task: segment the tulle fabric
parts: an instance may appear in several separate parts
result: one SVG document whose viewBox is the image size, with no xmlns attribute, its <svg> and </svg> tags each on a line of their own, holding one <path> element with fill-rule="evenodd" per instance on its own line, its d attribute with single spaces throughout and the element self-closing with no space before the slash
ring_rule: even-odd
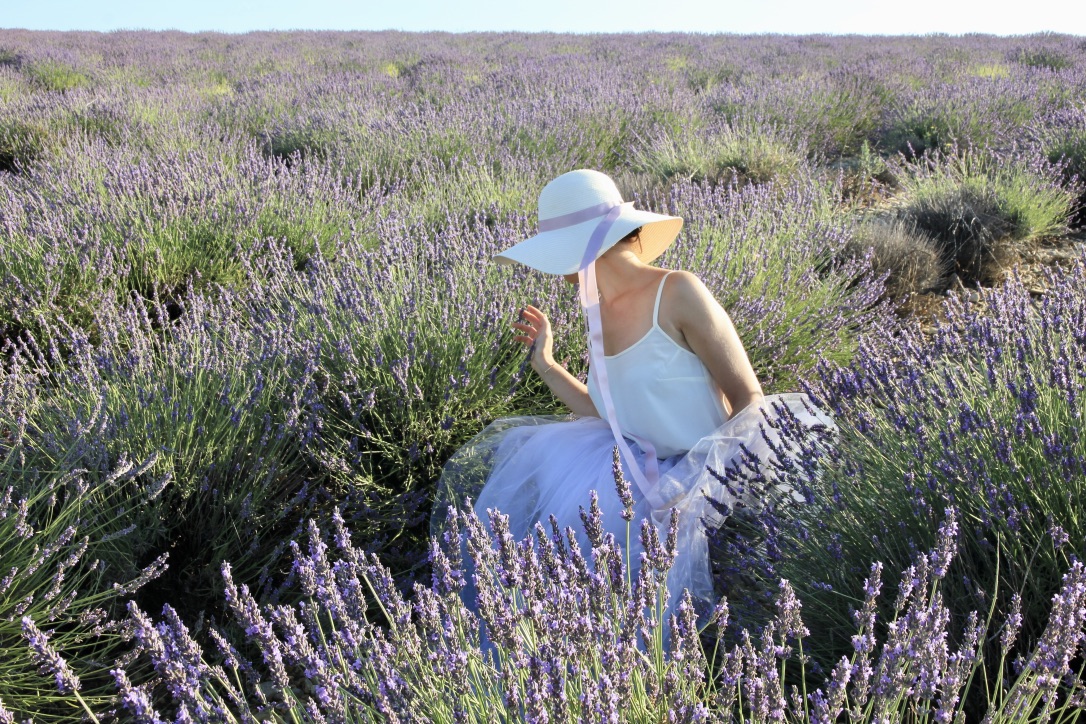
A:
<svg viewBox="0 0 1086 724">
<path fill-rule="evenodd" d="M 580 518 L 580 507 L 588 509 L 591 489 L 597 492 L 605 530 L 613 534 L 620 545 L 627 545 L 627 526 L 613 476 L 613 451 L 615 440 L 607 421 L 594 417 L 523 416 L 496 420 L 464 446 L 446 464 L 440 482 L 430 531 L 441 540 L 448 505 L 463 509 L 468 499 L 473 501 L 476 514 L 486 523 L 488 509 L 496 509 L 508 516 L 510 533 L 519 540 L 532 532 L 538 520 L 550 531 L 549 516 L 554 515 L 562 529 L 573 528 L 583 551 L 591 548 Z M 802 425 L 835 427 L 831 419 L 811 406 L 805 394 L 791 393 L 767 396 L 761 405 L 746 407 L 698 442 L 691 450 L 659 461 L 659 490 L 666 505 L 654 510 L 634 482 L 629 483 L 636 504 L 628 542 L 632 581 L 637 579 L 642 549 L 639 534 L 641 520 L 647 519 L 657 526 L 661 542 L 666 537 L 671 507 L 679 512 L 676 557 L 666 580 L 669 594 L 668 612 L 687 588 L 704 614 L 716 603 L 708 550 L 708 532 L 722 525 L 725 516 L 709 501 L 714 500 L 729 508 L 737 502 L 734 494 L 712 473 L 737 464 L 744 448 L 768 464 L 780 439 L 765 417 L 776 415 L 775 408 L 786 406 Z M 640 466 L 646 455 L 633 441 L 629 441 Z M 473 590 L 465 591 L 466 604 L 473 607 Z M 622 462 L 627 481 L 631 479 L 626 463 Z"/>
</svg>

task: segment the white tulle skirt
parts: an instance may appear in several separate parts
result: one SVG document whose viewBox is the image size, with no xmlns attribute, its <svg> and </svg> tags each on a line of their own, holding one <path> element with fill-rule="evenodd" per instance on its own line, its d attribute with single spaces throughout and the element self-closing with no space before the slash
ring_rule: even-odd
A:
<svg viewBox="0 0 1086 724">
<path fill-rule="evenodd" d="M 620 545 L 628 545 L 632 580 L 637 580 L 642 545 L 639 538 L 640 520 L 647 519 L 657 526 L 660 540 L 666 539 L 671 507 L 679 511 L 676 554 L 667 578 L 669 604 L 677 602 L 686 588 L 704 612 L 716 604 L 708 549 L 709 533 L 723 523 L 726 511 L 739 502 L 756 505 L 758 501 L 740 500 L 746 493 L 740 489 L 731 489 L 717 475 L 740 464 L 744 449 L 759 458 L 763 470 L 773 470 L 774 448 L 780 449 L 780 437 L 772 422 L 786 407 L 802 426 L 835 429 L 829 416 L 813 407 L 806 394 L 791 393 L 767 396 L 761 405 L 746 407 L 702 439 L 689 451 L 659 461 L 659 490 L 666 506 L 653 510 L 623 464 L 635 503 L 629 537 L 613 475 L 613 450 L 616 442 L 607 421 L 594 417 L 529 416 L 498 419 L 467 443 L 446 464 L 439 484 L 430 532 L 440 538 L 449 504 L 463 508 L 470 499 L 479 518 L 486 523 L 489 509 L 496 509 L 508 516 L 510 532 L 518 540 L 532 533 L 538 520 L 550 531 L 549 519 L 553 514 L 562 530 L 569 526 L 576 532 L 582 551 L 589 552 L 590 545 L 580 517 L 580 508 L 589 509 L 590 491 L 596 490 L 605 530 L 613 534 Z M 645 456 L 635 442 L 628 440 L 640 466 Z"/>
</svg>

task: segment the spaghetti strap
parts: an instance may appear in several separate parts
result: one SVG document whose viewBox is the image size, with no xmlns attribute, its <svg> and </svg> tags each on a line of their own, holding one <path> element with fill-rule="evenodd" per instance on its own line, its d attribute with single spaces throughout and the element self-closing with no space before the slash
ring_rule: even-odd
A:
<svg viewBox="0 0 1086 724">
<path fill-rule="evenodd" d="M 658 314 L 664 283 L 666 279 L 674 270 L 670 270 L 663 277 L 659 285 L 654 307 L 652 323 L 654 327 L 658 326 Z"/>
</svg>

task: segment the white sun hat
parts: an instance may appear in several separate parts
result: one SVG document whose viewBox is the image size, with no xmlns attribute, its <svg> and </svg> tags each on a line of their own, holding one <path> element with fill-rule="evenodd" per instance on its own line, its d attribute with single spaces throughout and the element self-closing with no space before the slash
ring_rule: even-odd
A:
<svg viewBox="0 0 1086 724">
<path fill-rule="evenodd" d="M 683 224 L 683 219 L 633 208 L 633 202 L 624 202 L 613 180 L 605 174 L 594 170 L 578 169 L 561 175 L 547 184 L 540 193 L 538 205 L 539 233 L 509 248 L 494 257 L 500 263 L 521 263 L 545 273 L 563 275 L 577 272 L 596 259 L 630 232 L 641 226 L 639 259 L 647 263 L 653 261 L 674 241 Z M 603 233 L 603 239 L 593 239 L 594 232 Z"/>
</svg>

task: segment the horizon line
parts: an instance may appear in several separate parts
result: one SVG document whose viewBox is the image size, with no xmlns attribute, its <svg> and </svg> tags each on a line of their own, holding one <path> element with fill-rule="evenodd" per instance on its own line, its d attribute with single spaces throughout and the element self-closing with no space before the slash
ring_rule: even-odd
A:
<svg viewBox="0 0 1086 724">
<path fill-rule="evenodd" d="M 257 28 L 239 31 L 214 29 L 194 30 L 185 30 L 177 28 L 153 28 L 121 27 L 104 30 L 99 29 L 0 27 L 0 32 L 15 31 L 34 33 L 94 33 L 99 34 L 128 33 L 177 33 L 189 35 L 203 35 L 214 34 L 236 36 L 255 34 L 326 33 L 397 33 L 413 35 L 437 34 L 452 35 L 500 35 L 504 34 L 594 36 L 645 35 L 733 36 L 738 37 L 773 36 L 800 38 L 809 37 L 829 37 L 852 38 L 872 37 L 884 38 L 970 37 L 1017 38 L 1045 36 L 1086 39 L 1086 35 L 1049 30 L 1005 34 L 979 31 L 954 32 L 946 31 L 931 31 L 916 33 L 844 32 L 822 31 L 806 33 L 779 31 L 626 30 L 620 31 L 530 30 L 507 29 L 501 30 L 409 30 L 394 28 L 369 29 L 303 28 Z"/>
</svg>

